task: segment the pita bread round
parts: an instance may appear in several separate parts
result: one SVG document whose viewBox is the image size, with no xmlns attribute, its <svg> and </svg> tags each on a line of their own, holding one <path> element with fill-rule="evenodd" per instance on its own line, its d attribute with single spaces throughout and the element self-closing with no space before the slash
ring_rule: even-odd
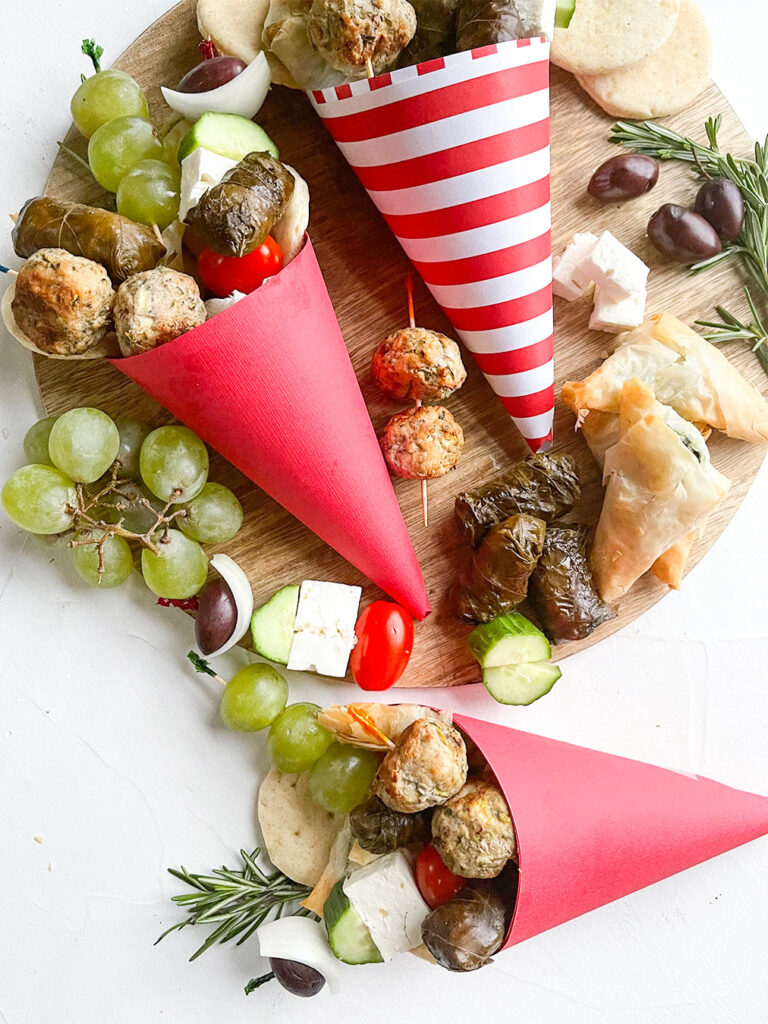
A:
<svg viewBox="0 0 768 1024">
<path fill-rule="evenodd" d="M 197 21 L 199 30 L 203 38 L 210 39 L 221 54 L 234 56 L 250 64 L 262 49 L 261 38 L 264 23 L 269 6 L 269 0 L 197 0 Z"/>
<path fill-rule="evenodd" d="M 578 0 L 569 28 L 555 28 L 550 57 L 554 63 L 577 75 L 602 74 L 633 64 L 659 49 L 673 32 L 680 11 L 680 0 Z"/>
<path fill-rule="evenodd" d="M 16 285 L 14 280 L 5 291 L 0 308 L 0 314 L 7 330 L 12 337 L 27 349 L 38 355 L 53 359 L 76 360 L 86 360 L 121 356 L 116 336 L 113 332 L 106 335 L 90 349 L 84 353 L 69 355 L 52 354 L 38 348 L 20 329 L 13 314 L 12 305 Z"/>
<path fill-rule="evenodd" d="M 344 822 L 346 816 L 325 811 L 311 797 L 307 773 L 299 775 L 282 773 L 273 768 L 269 772 L 259 788 L 257 807 L 258 819 L 268 856 L 273 865 L 294 881 L 310 886 L 316 886 L 328 862 L 332 845 Z"/>
<path fill-rule="evenodd" d="M 658 118 L 678 112 L 688 106 L 710 84 L 712 61 L 712 37 L 704 17 L 694 0 L 682 0 L 680 14 L 673 33 L 659 50 L 633 65 L 602 75 L 577 76 L 578 81 L 588 94 L 608 113 L 614 116 L 638 119 Z"/>
</svg>

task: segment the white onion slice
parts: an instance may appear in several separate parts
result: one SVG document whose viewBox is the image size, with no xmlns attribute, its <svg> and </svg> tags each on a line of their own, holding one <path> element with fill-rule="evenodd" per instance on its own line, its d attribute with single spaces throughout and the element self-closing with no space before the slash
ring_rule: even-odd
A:
<svg viewBox="0 0 768 1024">
<path fill-rule="evenodd" d="M 331 951 L 324 928 L 321 924 L 307 917 L 284 917 L 260 926 L 256 931 L 259 941 L 261 956 L 267 958 L 274 957 L 279 959 L 292 960 L 310 967 L 319 972 L 325 979 L 330 993 L 335 995 L 340 991 L 339 962 Z"/>
<path fill-rule="evenodd" d="M 212 90 L 198 93 L 184 93 L 161 86 L 161 91 L 166 102 L 171 108 L 190 120 L 195 121 L 208 112 L 237 114 L 252 119 L 260 109 L 268 93 L 271 82 L 270 70 L 265 54 L 260 51 L 256 58 L 242 71 L 228 82 Z"/>
<path fill-rule="evenodd" d="M 251 586 L 247 576 L 240 566 L 229 556 L 223 553 L 216 553 L 211 559 L 211 565 L 225 581 L 231 590 L 237 610 L 237 618 L 234 630 L 230 637 L 219 649 L 206 655 L 209 658 L 216 657 L 224 653 L 236 645 L 249 630 L 253 609 L 253 596 Z"/>
</svg>

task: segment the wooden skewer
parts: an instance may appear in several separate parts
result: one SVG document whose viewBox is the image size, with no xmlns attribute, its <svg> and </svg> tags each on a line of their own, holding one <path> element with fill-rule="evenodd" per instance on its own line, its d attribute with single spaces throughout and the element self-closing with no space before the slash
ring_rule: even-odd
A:
<svg viewBox="0 0 768 1024">
<path fill-rule="evenodd" d="M 18 271 L 12 269 L 4 266 L 0 264 L 0 273 L 8 274 L 14 276 L 18 276 Z"/>
<path fill-rule="evenodd" d="M 366 62 L 367 74 L 368 78 L 374 78 L 374 72 L 370 56 L 366 56 Z"/>
<path fill-rule="evenodd" d="M 409 273 L 406 278 L 406 284 L 409 324 L 410 328 L 416 327 L 413 293 L 413 277 Z M 421 499 L 424 527 L 428 527 L 429 522 L 428 515 L 428 506 L 427 483 L 426 479 L 421 479 Z M 420 399 L 415 402 L 417 408 L 421 407 L 422 403 Z"/>
</svg>

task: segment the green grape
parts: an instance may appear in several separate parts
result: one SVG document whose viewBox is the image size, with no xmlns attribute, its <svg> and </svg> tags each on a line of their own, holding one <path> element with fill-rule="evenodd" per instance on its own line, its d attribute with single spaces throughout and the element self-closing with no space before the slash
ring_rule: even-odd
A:
<svg viewBox="0 0 768 1024">
<path fill-rule="evenodd" d="M 120 487 L 120 492 L 107 495 L 102 501 L 102 507 L 98 515 L 104 522 L 115 524 L 121 521 L 124 528 L 132 533 L 145 534 L 157 521 L 157 514 L 163 509 L 163 504 L 143 485 L 130 481 Z M 149 502 L 149 508 L 144 502 Z"/>
<path fill-rule="evenodd" d="M 285 707 L 288 696 L 288 685 L 284 677 L 270 666 L 260 663 L 246 665 L 234 675 L 225 688 L 220 705 L 220 715 L 225 725 L 232 730 L 241 731 L 256 731 L 269 727 Z"/>
<path fill-rule="evenodd" d="M 181 143 L 193 128 L 193 123 L 181 117 L 163 136 L 162 139 L 164 149 L 163 160 L 172 167 L 179 168 L 178 152 Z"/>
<path fill-rule="evenodd" d="M 116 202 L 118 212 L 134 222 L 151 226 L 156 224 L 161 231 L 177 219 L 179 210 L 180 170 L 174 170 L 166 163 L 158 159 L 147 159 L 137 164 L 124 176 L 117 189 Z"/>
<path fill-rule="evenodd" d="M 167 502 L 173 499 L 174 503 L 188 502 L 200 493 L 207 480 L 209 465 L 208 452 L 203 442 L 191 430 L 182 426 L 173 425 L 158 428 L 152 431 L 144 441 L 140 454 L 140 470 L 143 481 L 156 496 Z"/>
<path fill-rule="evenodd" d="M 129 577 L 133 569 L 133 556 L 127 540 L 119 536 L 109 536 L 102 545 L 103 557 L 103 572 L 99 575 L 99 554 L 96 545 L 83 545 L 72 548 L 74 565 L 77 572 L 86 583 L 103 588 L 112 588 L 123 584 Z M 94 534 L 83 533 L 76 536 L 76 540 L 94 538 Z"/>
<path fill-rule="evenodd" d="M 116 458 L 120 461 L 120 477 L 138 480 L 140 476 L 139 456 L 142 444 L 152 429 L 147 424 L 136 420 L 119 418 L 114 421 L 118 429 L 120 444 Z"/>
<path fill-rule="evenodd" d="M 4 485 L 1 496 L 2 504 L 8 516 L 16 525 L 31 533 L 49 535 L 63 532 L 71 528 L 74 518 L 68 508 L 76 506 L 77 494 L 73 481 L 57 468 L 44 465 L 28 465 L 17 470 Z"/>
<path fill-rule="evenodd" d="M 243 511 L 240 502 L 230 489 L 217 483 L 206 483 L 197 497 L 183 506 L 187 514 L 177 520 L 178 527 L 189 537 L 203 544 L 221 544 L 233 538 L 240 529 L 243 519 Z"/>
<path fill-rule="evenodd" d="M 91 170 L 98 183 L 108 191 L 117 192 L 120 182 L 130 170 L 143 160 L 162 159 L 163 145 L 149 121 L 133 116 L 116 118 L 102 125 L 91 138 L 88 147 L 88 159 Z"/>
<path fill-rule="evenodd" d="M 321 707 L 312 703 L 297 703 L 288 706 L 280 713 L 271 726 L 267 743 L 268 754 L 274 767 L 283 772 L 300 773 L 310 768 L 334 741 L 330 732 L 318 724 L 317 717 Z"/>
<path fill-rule="evenodd" d="M 48 417 L 39 421 L 29 428 L 23 440 L 23 446 L 24 454 L 29 464 L 53 465 L 48 448 L 48 443 L 50 434 L 57 417 Z"/>
<path fill-rule="evenodd" d="M 97 73 L 83 81 L 76 91 L 71 101 L 71 113 L 76 126 L 86 138 L 91 138 L 100 127 L 108 122 L 120 117 L 133 116 L 144 119 L 149 119 L 149 107 L 145 96 L 137 82 L 130 75 L 116 69 L 108 69 Z"/>
<path fill-rule="evenodd" d="M 167 534 L 157 539 L 157 555 L 146 548 L 141 553 L 141 565 L 145 583 L 157 596 L 169 599 L 186 599 L 196 594 L 206 581 L 208 570 L 208 560 L 200 545 L 186 537 L 178 531 L 171 529 Z"/>
<path fill-rule="evenodd" d="M 78 482 L 91 483 L 97 480 L 110 468 L 118 453 L 120 442 L 118 428 L 109 416 L 100 410 L 86 407 L 73 409 L 61 415 L 53 426 L 49 439 L 49 452 L 54 465 Z"/>
<path fill-rule="evenodd" d="M 310 791 L 315 802 L 327 810 L 336 813 L 347 813 L 364 801 L 380 762 L 379 756 L 372 751 L 334 742 L 320 757 L 312 768 L 309 777 Z"/>
</svg>

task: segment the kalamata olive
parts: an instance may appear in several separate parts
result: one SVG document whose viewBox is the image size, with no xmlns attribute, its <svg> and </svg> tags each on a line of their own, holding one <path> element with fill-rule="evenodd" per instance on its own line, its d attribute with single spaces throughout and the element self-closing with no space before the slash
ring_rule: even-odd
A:
<svg viewBox="0 0 768 1024">
<path fill-rule="evenodd" d="M 647 231 L 649 237 L 657 249 L 665 255 L 678 262 L 689 264 L 708 259 L 718 254 L 723 247 L 715 230 L 710 223 L 693 210 L 674 204 L 665 204 L 652 216 L 648 224 Z"/>
<path fill-rule="evenodd" d="M 730 180 L 722 178 L 709 180 L 702 185 L 697 195 L 695 206 L 696 212 L 709 222 L 723 241 L 730 241 L 736 239 L 743 227 L 745 215 L 744 199 L 738 186 Z"/>
<path fill-rule="evenodd" d="M 492 883 L 472 879 L 457 895 L 432 911 L 425 919 L 422 926 L 422 940 L 440 965 L 451 971 L 472 971 L 490 963 L 490 958 L 502 945 L 506 932 L 505 909 L 501 897 Z"/>
<path fill-rule="evenodd" d="M 248 66 L 243 61 L 237 58 L 228 56 L 219 56 L 202 62 L 185 75 L 177 86 L 177 91 L 184 93 L 201 93 L 210 91 L 230 81 L 243 71 Z"/>
<path fill-rule="evenodd" d="M 224 579 L 219 576 L 209 581 L 198 594 L 198 610 L 195 623 L 195 634 L 197 646 L 203 655 L 211 654 L 223 646 L 232 635 L 237 623 L 237 609 L 235 599 L 229 586 Z"/>
<path fill-rule="evenodd" d="M 587 190 L 592 197 L 604 203 L 616 203 L 636 198 L 650 191 L 657 182 L 659 171 L 658 161 L 649 156 L 632 153 L 625 153 L 606 160 L 592 175 Z"/>
<path fill-rule="evenodd" d="M 295 961 L 276 958 L 269 958 L 270 966 L 280 984 L 292 994 L 303 997 L 310 997 L 315 995 L 325 986 L 325 977 L 313 968 Z"/>
</svg>

